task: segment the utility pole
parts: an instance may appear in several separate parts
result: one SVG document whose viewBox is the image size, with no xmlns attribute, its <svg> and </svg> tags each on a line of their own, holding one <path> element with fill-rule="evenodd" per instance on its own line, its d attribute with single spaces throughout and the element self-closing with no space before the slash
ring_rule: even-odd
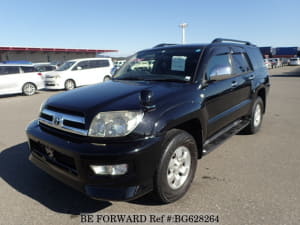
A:
<svg viewBox="0 0 300 225">
<path fill-rule="evenodd" d="M 185 28 L 189 25 L 187 23 L 183 23 L 179 25 L 180 27 L 181 29 L 182 27 L 182 44 L 185 44 L 186 43 L 185 30 Z"/>
</svg>

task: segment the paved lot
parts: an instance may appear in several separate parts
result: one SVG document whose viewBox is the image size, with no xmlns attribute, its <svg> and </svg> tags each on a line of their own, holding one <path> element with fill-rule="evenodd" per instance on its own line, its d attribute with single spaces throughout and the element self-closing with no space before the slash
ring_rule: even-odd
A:
<svg viewBox="0 0 300 225">
<path fill-rule="evenodd" d="M 252 225 L 300 224 L 300 118 L 300 67 L 286 67 L 271 70 L 271 79 L 272 87 L 270 92 L 267 111 L 261 131 L 256 135 L 236 135 L 200 161 L 194 182 L 188 194 L 178 202 L 167 205 L 156 205 L 149 196 L 133 202 L 100 202 L 92 200 L 58 182 L 35 167 L 27 160 L 28 152 L 26 143 L 25 130 L 26 125 L 38 115 L 39 107 L 43 100 L 58 92 L 42 92 L 31 97 L 13 96 L 0 98 L 0 169 L 0 224 L 6 225 L 11 224 L 27 225 L 32 224 L 80 224 L 80 212 L 97 213 L 197 213 L 212 213 L 220 216 L 220 224 L 229 225 L 254 224 Z"/>
</svg>

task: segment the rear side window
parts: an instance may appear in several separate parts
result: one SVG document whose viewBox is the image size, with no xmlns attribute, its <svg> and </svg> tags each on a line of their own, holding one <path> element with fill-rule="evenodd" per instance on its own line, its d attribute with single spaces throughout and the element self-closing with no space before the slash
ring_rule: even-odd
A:
<svg viewBox="0 0 300 225">
<path fill-rule="evenodd" d="M 13 66 L 2 66 L 4 67 L 0 67 L 0 75 L 16 74 L 20 73 L 19 72 L 19 67 Z"/>
<path fill-rule="evenodd" d="M 46 66 L 45 69 L 45 71 L 51 71 L 55 70 L 55 67 L 51 66 Z"/>
<path fill-rule="evenodd" d="M 24 73 L 37 72 L 36 68 L 34 67 L 21 67 L 21 69 L 22 69 Z"/>
<path fill-rule="evenodd" d="M 257 48 L 247 48 L 247 52 L 248 54 L 254 69 L 257 69 L 264 68 L 264 63 L 262 55 L 259 49 Z"/>
<path fill-rule="evenodd" d="M 251 71 L 251 68 L 249 64 L 245 54 L 243 53 L 235 53 L 233 54 L 232 55 L 232 60 L 233 70 L 233 74 L 240 74 Z"/>
<path fill-rule="evenodd" d="M 75 66 L 73 70 L 78 70 L 78 67 L 81 67 L 82 70 L 87 69 L 89 69 L 90 68 L 89 63 L 89 61 L 83 61 L 81 62 L 80 62 Z"/>
<path fill-rule="evenodd" d="M 107 67 L 109 66 L 109 61 L 107 60 L 91 60 L 90 63 L 90 68 L 94 68 Z"/>
</svg>

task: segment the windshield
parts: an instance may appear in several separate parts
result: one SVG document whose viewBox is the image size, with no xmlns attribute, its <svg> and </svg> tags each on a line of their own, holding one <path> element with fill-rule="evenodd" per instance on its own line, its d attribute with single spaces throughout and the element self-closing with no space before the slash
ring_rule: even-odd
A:
<svg viewBox="0 0 300 225">
<path fill-rule="evenodd" d="M 123 80 L 155 80 L 186 82 L 190 81 L 194 75 L 197 63 L 202 49 L 198 47 L 199 48 L 178 48 L 156 49 L 139 52 L 130 58 L 121 68 L 114 77 L 114 79 Z"/>
<path fill-rule="evenodd" d="M 63 71 L 68 69 L 76 62 L 72 61 L 68 61 L 64 63 L 57 69 L 55 70 L 57 71 Z"/>
</svg>

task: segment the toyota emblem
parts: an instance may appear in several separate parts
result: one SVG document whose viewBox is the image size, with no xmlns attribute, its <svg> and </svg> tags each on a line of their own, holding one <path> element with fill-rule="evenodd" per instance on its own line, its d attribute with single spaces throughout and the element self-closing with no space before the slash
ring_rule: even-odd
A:
<svg viewBox="0 0 300 225">
<path fill-rule="evenodd" d="M 54 115 L 53 122 L 54 125 L 58 126 L 62 126 L 63 122 L 63 117 L 59 115 Z"/>
</svg>

